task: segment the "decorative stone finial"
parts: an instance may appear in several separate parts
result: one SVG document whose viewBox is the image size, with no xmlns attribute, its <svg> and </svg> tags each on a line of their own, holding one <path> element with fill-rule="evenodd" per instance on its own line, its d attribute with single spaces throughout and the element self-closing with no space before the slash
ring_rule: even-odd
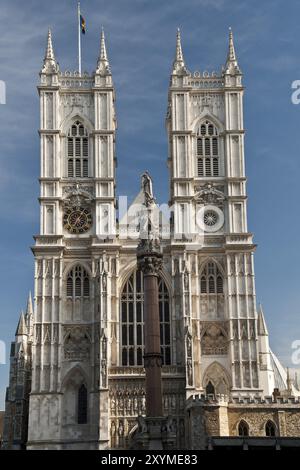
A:
<svg viewBox="0 0 300 470">
<path fill-rule="evenodd" d="M 179 74 L 186 73 L 187 71 L 185 64 L 182 50 L 180 29 L 178 27 L 177 34 L 176 45 L 176 49 L 175 58 L 173 64 L 173 74 Z"/>
<path fill-rule="evenodd" d="M 105 38 L 104 29 L 102 28 L 101 32 L 100 49 L 100 53 L 98 58 L 97 65 L 96 74 L 103 75 L 101 76 L 109 75 L 111 74 L 110 67 L 107 54 Z"/>
<path fill-rule="evenodd" d="M 45 54 L 43 67 L 41 73 L 57 73 L 59 68 L 57 62 L 55 58 L 52 42 L 52 36 L 51 31 L 49 28 L 48 33 L 48 34 L 46 50 Z"/>
<path fill-rule="evenodd" d="M 234 45 L 233 33 L 231 27 L 229 29 L 229 46 L 226 64 L 225 67 L 225 74 L 239 74 L 242 72 L 241 71 L 238 64 Z"/>
</svg>

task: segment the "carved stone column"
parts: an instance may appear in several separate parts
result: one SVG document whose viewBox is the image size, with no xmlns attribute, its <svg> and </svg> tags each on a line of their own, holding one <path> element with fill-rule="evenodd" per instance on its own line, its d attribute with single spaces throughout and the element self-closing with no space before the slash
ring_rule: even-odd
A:
<svg viewBox="0 0 300 470">
<path fill-rule="evenodd" d="M 163 415 L 162 406 L 162 392 L 161 369 L 162 363 L 160 339 L 159 297 L 158 292 L 158 275 L 162 265 L 162 255 L 157 251 L 144 250 L 147 248 L 143 245 L 142 249 L 138 251 L 138 265 L 144 275 L 144 324 L 145 346 L 144 364 L 146 375 L 146 413 L 147 417 L 158 417 Z"/>
<path fill-rule="evenodd" d="M 144 194 L 144 203 L 145 209 L 141 224 L 143 228 L 137 251 L 138 268 L 143 271 L 144 279 L 144 324 L 145 352 L 144 357 L 146 400 L 146 418 L 138 416 L 138 429 L 132 443 L 132 447 L 136 449 L 147 449 L 152 450 L 175 449 L 176 434 L 172 426 L 172 418 L 163 417 L 162 394 L 162 381 L 161 374 L 162 362 L 160 336 L 158 277 L 162 267 L 162 257 L 159 238 L 159 219 L 156 215 L 156 210 L 152 190 L 152 181 L 147 172 L 142 177 L 142 187 Z"/>
</svg>

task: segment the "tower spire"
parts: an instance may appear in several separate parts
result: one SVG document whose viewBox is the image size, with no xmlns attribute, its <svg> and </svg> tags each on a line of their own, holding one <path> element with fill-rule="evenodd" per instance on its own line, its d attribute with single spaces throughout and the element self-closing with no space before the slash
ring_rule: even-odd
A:
<svg viewBox="0 0 300 470">
<path fill-rule="evenodd" d="M 15 335 L 18 336 L 28 335 L 27 334 L 27 328 L 23 311 L 21 311 L 20 317 L 16 331 Z"/>
<path fill-rule="evenodd" d="M 53 52 L 52 35 L 50 27 L 48 30 L 48 34 L 47 45 L 45 59 L 51 60 L 55 60 L 54 51 Z"/>
<path fill-rule="evenodd" d="M 46 50 L 45 54 L 43 67 L 42 69 L 42 73 L 56 73 L 58 70 L 58 64 L 55 58 L 52 41 L 52 34 L 50 29 L 49 27 L 48 33 Z"/>
<path fill-rule="evenodd" d="M 229 47 L 228 56 L 228 60 L 234 62 L 232 61 L 236 61 L 236 56 L 234 44 L 233 37 L 233 33 L 231 27 L 229 27 Z"/>
<path fill-rule="evenodd" d="M 225 72 L 228 73 L 241 73 L 238 63 L 235 50 L 233 34 L 231 27 L 229 27 L 229 45 L 227 59 L 225 67 Z"/>
<path fill-rule="evenodd" d="M 29 293 L 27 303 L 25 318 L 26 325 L 27 327 L 27 331 L 30 339 L 32 338 L 33 332 L 33 326 L 34 322 L 33 313 L 33 309 L 32 296 L 30 291 Z"/>
<path fill-rule="evenodd" d="M 176 43 L 176 47 L 175 58 L 173 62 L 173 74 L 177 74 L 181 72 L 185 72 L 187 71 L 185 65 L 182 49 L 180 29 L 178 27 L 177 32 Z"/>
<path fill-rule="evenodd" d="M 33 314 L 33 310 L 32 297 L 31 292 L 30 290 L 28 297 L 27 304 L 26 313 L 27 317 L 28 315 L 32 315 Z"/>
<path fill-rule="evenodd" d="M 105 75 L 109 75 L 111 74 L 110 67 L 107 54 L 105 36 L 103 26 L 101 32 L 100 49 L 100 53 L 98 58 L 97 65 L 96 74 Z"/>
<path fill-rule="evenodd" d="M 264 316 L 263 309 L 261 304 L 259 304 L 258 319 L 258 334 L 262 336 L 268 336 L 268 331 Z"/>
</svg>

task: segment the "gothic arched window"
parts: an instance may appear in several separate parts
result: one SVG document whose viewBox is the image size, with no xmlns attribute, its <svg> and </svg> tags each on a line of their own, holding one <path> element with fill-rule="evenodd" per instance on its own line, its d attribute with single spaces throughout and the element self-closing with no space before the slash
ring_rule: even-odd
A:
<svg viewBox="0 0 300 470">
<path fill-rule="evenodd" d="M 201 275 L 200 286 L 201 293 L 218 294 L 223 294 L 223 277 L 218 267 L 214 262 L 208 262 L 202 271 Z"/>
<path fill-rule="evenodd" d="M 273 421 L 269 420 L 268 420 L 265 427 L 266 436 L 268 437 L 272 437 L 276 436 L 276 427 Z"/>
<path fill-rule="evenodd" d="M 249 427 L 247 423 L 243 420 L 241 420 L 238 426 L 238 435 L 242 437 L 250 436 L 249 435 Z"/>
<path fill-rule="evenodd" d="M 83 125 L 80 121 L 76 121 L 71 127 L 68 133 L 67 142 L 67 173 L 68 177 L 74 177 L 79 178 L 84 177 L 88 177 L 88 164 L 89 146 L 88 135 L 87 131 Z"/>
<path fill-rule="evenodd" d="M 121 345 L 122 357 L 121 362 L 123 366 L 139 365 L 143 365 L 144 343 L 144 329 L 143 306 L 144 293 L 143 284 L 143 273 L 140 271 L 135 271 L 130 277 L 126 283 L 121 296 Z M 165 282 L 160 278 L 158 282 L 159 298 L 160 329 L 161 343 L 161 348 L 163 364 L 171 364 L 170 338 L 170 319 L 169 294 Z"/>
<path fill-rule="evenodd" d="M 86 386 L 83 383 L 78 390 L 78 404 L 77 402 L 78 410 L 78 418 L 77 420 L 78 424 L 86 424 L 87 422 L 88 405 L 87 390 Z"/>
<path fill-rule="evenodd" d="M 90 280 L 86 270 L 79 265 L 76 265 L 68 274 L 67 279 L 66 290 L 66 294 L 68 298 L 74 298 L 89 297 L 90 293 Z"/>
<path fill-rule="evenodd" d="M 208 121 L 204 121 L 199 127 L 197 133 L 197 175 L 200 177 L 212 177 L 219 176 L 220 169 L 220 162 L 219 164 L 220 155 L 218 131 L 216 127 Z"/>
<path fill-rule="evenodd" d="M 211 381 L 210 380 L 206 386 L 206 394 L 209 395 L 214 395 L 215 393 L 215 388 Z"/>
</svg>

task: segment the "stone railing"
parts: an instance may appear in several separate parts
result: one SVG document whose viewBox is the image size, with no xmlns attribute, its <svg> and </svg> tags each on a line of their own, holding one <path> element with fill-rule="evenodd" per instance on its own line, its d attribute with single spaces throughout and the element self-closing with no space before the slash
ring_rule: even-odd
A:
<svg viewBox="0 0 300 470">
<path fill-rule="evenodd" d="M 130 376 L 135 375 L 142 376 L 145 374 L 145 370 L 143 366 L 120 366 L 118 367 L 113 367 L 109 368 L 109 375 L 112 376 L 116 375 L 121 376 Z M 184 367 L 176 366 L 163 366 L 162 369 L 162 374 L 163 376 L 168 375 L 185 375 L 185 369 Z"/>
<path fill-rule="evenodd" d="M 226 236 L 226 243 L 229 244 L 251 244 L 253 243 L 252 234 L 245 233 L 247 234 L 231 234 Z"/>
<path fill-rule="evenodd" d="M 259 404 L 263 405 L 278 404 L 295 404 L 300 405 L 300 397 L 282 397 L 264 396 L 260 397 L 260 396 L 245 397 L 233 396 L 232 398 L 231 396 L 229 403 L 232 404 L 244 405 L 251 404 Z"/>
<path fill-rule="evenodd" d="M 36 243 L 36 245 L 40 246 L 40 245 L 44 246 L 45 245 L 62 245 L 63 243 L 63 236 L 59 235 L 38 235 L 40 236 L 35 236 L 34 239 Z"/>
<path fill-rule="evenodd" d="M 229 399 L 228 395 L 222 394 L 215 394 L 217 395 L 211 394 L 204 394 L 198 395 L 200 394 L 196 394 L 190 396 L 187 402 L 187 405 L 190 406 L 199 404 L 217 404 L 215 405 L 224 404 L 228 404 L 229 400 Z"/>
<path fill-rule="evenodd" d="M 66 72 L 61 72 L 59 75 L 59 84 L 64 88 L 79 88 L 88 89 L 93 87 L 94 83 L 94 77 L 89 75 L 86 71 L 80 75 L 79 72 L 65 71 Z"/>
<path fill-rule="evenodd" d="M 201 73 L 200 71 L 194 71 L 188 78 L 188 85 L 194 87 L 194 88 L 205 89 L 209 89 L 222 88 L 224 85 L 224 79 L 215 72 L 209 72 L 205 71 Z"/>
<path fill-rule="evenodd" d="M 208 405 L 227 405 L 231 406 L 238 405 L 244 406 L 249 405 L 261 405 L 262 407 L 272 405 L 276 406 L 281 405 L 296 405 L 300 407 L 300 397 L 284 397 L 262 396 L 231 396 L 220 394 L 207 394 L 196 394 L 190 396 L 187 402 L 187 407 L 199 406 Z"/>
</svg>

